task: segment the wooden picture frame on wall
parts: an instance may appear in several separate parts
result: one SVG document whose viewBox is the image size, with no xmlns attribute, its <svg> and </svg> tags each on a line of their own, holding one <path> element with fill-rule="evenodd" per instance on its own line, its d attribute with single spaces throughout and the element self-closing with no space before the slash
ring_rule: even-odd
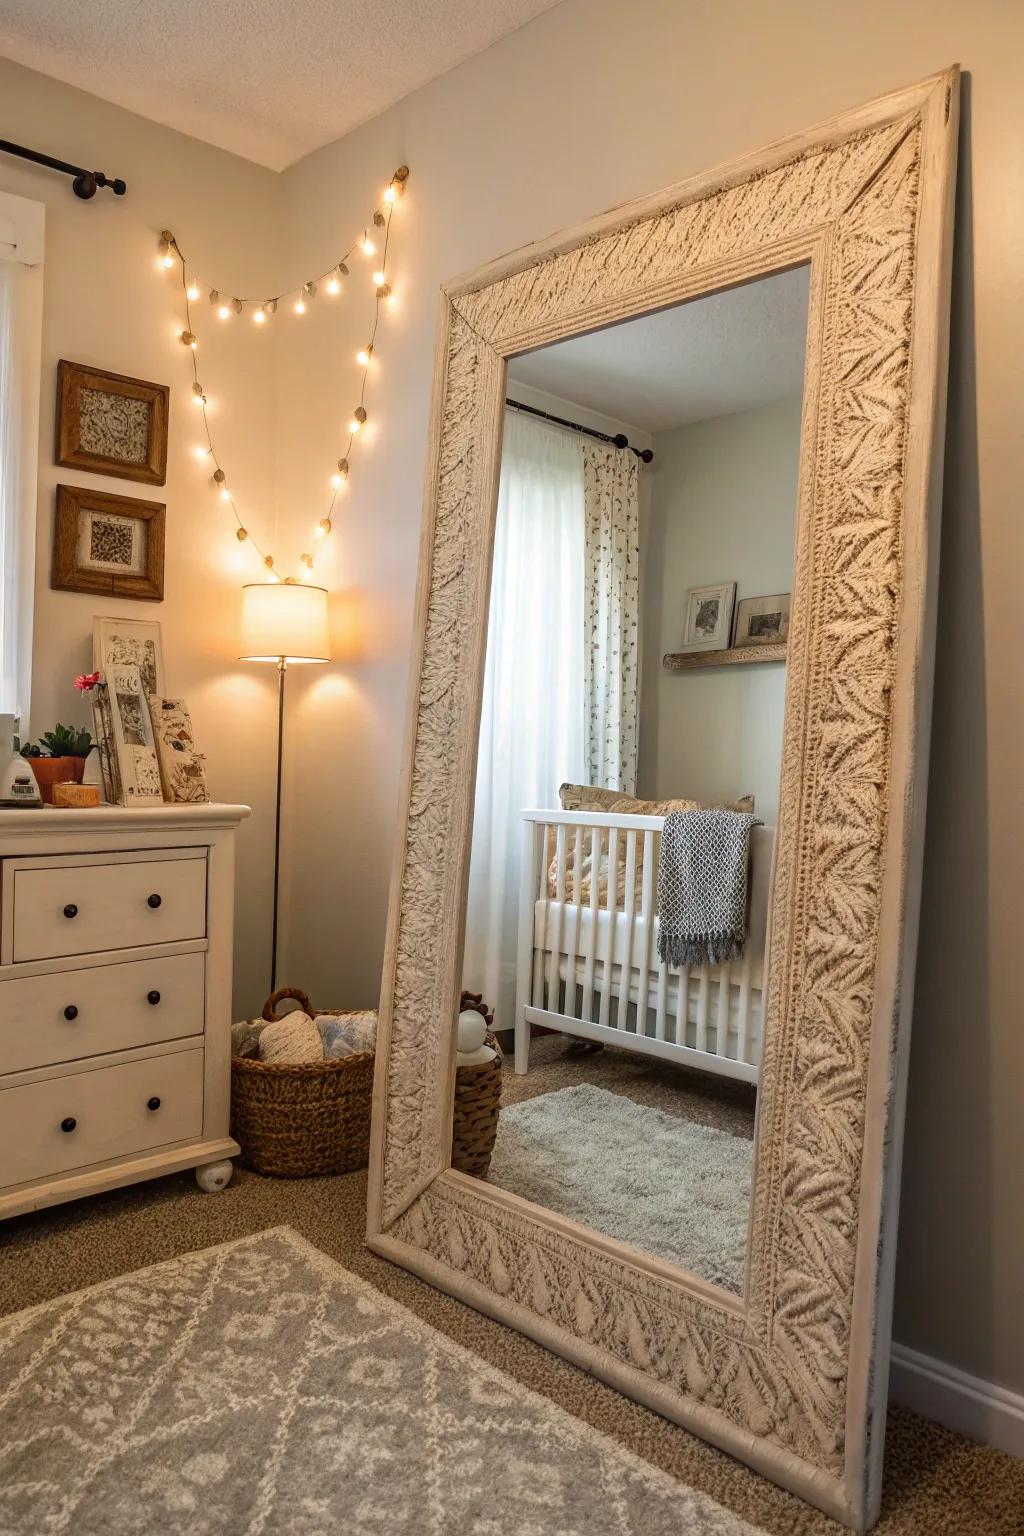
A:
<svg viewBox="0 0 1024 1536">
<path fill-rule="evenodd" d="M 58 484 L 50 586 L 54 589 L 156 601 L 163 600 L 165 504 L 93 490 L 87 487 Z"/>
<path fill-rule="evenodd" d="M 156 485 L 165 485 L 167 459 L 169 387 L 62 360 L 57 367 L 56 464 Z"/>
</svg>

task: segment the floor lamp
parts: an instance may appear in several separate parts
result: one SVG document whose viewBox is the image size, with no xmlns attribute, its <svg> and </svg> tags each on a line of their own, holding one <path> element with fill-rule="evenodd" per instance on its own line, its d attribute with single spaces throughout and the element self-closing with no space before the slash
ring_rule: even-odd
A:
<svg viewBox="0 0 1024 1536">
<path fill-rule="evenodd" d="M 279 672 L 272 943 L 271 992 L 276 988 L 277 966 L 282 774 L 285 677 L 288 664 L 326 663 L 330 660 L 327 589 L 291 581 L 245 585 L 243 589 L 240 660 L 276 663 Z"/>
</svg>

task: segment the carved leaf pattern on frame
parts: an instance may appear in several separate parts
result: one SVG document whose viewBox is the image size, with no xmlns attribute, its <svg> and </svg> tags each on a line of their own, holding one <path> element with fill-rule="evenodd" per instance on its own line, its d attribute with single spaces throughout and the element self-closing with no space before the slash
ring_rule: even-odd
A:
<svg viewBox="0 0 1024 1536">
<path fill-rule="evenodd" d="M 914 116 L 799 156 L 786 164 L 594 239 L 463 295 L 453 305 L 434 504 L 434 552 L 398 929 L 382 1197 L 383 1221 L 391 1234 L 580 1339 L 832 1475 L 841 1474 L 865 1107 L 890 752 L 917 208 L 921 142 Z M 446 1080 L 438 1054 L 444 1001 L 431 995 L 437 956 L 452 937 L 440 927 L 438 895 L 451 852 L 453 738 L 465 730 L 469 617 L 485 600 L 477 555 L 488 528 L 475 382 L 488 346 L 507 355 L 520 339 L 569 334 L 646 304 L 685 274 L 719 264 L 772 247 L 799 231 L 821 233 L 824 291 L 814 442 L 802 449 L 814 473 L 797 559 L 789 665 L 801 684 L 789 688 L 783 773 L 776 901 L 785 914 L 773 931 L 747 1316 L 741 1317 L 548 1228 L 442 1176 L 421 1194 L 425 1174 L 445 1162 L 438 1140 L 446 1116 L 428 1112 L 425 1083 Z"/>
</svg>

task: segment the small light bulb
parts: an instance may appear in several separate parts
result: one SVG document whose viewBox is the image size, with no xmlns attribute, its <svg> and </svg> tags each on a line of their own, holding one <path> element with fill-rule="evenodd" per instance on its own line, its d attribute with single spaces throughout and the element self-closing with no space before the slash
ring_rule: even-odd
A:
<svg viewBox="0 0 1024 1536">
<path fill-rule="evenodd" d="M 225 485 L 220 491 L 220 499 L 228 503 L 231 499 L 231 494 L 228 488 Z"/>
<path fill-rule="evenodd" d="M 187 291 L 187 297 L 190 302 L 197 302 L 200 296 L 200 290 L 194 279 L 188 286 Z"/>
<path fill-rule="evenodd" d="M 341 290 L 341 284 L 337 275 L 332 274 L 327 281 L 326 286 L 326 292 L 330 295 L 337 295 Z"/>
<path fill-rule="evenodd" d="M 225 303 L 221 303 L 218 308 L 218 315 L 223 321 L 230 317 L 231 311 L 230 306 Z"/>
<path fill-rule="evenodd" d="M 333 489 L 338 490 L 342 486 L 343 482 L 342 476 L 336 472 L 330 478 L 330 483 Z"/>
<path fill-rule="evenodd" d="M 266 319 L 266 314 L 263 308 L 261 307 L 254 311 L 253 317 L 255 324 L 264 324 Z"/>
<path fill-rule="evenodd" d="M 397 199 L 397 194 L 394 185 L 390 184 L 385 190 L 383 194 L 383 201 L 388 204 L 394 204 Z"/>
<path fill-rule="evenodd" d="M 299 315 L 306 313 L 306 305 L 303 296 L 300 294 L 296 299 L 293 306 L 294 312 Z"/>
<path fill-rule="evenodd" d="M 373 280 L 376 285 L 383 285 L 385 282 L 385 275 L 382 270 L 374 271 Z"/>
<path fill-rule="evenodd" d="M 172 252 L 168 249 L 165 253 L 162 259 L 162 265 L 166 268 L 171 268 L 174 264 L 174 258 Z"/>
<path fill-rule="evenodd" d="M 194 456 L 201 461 L 207 457 L 211 450 L 201 445 L 196 445 L 193 450 Z"/>
<path fill-rule="evenodd" d="M 376 247 L 374 243 L 365 233 L 360 245 L 363 252 L 368 257 L 374 255 L 376 251 Z"/>
<path fill-rule="evenodd" d="M 319 521 L 314 532 L 316 538 L 324 538 L 331 530 L 331 525 L 329 519 L 325 518 Z"/>
<path fill-rule="evenodd" d="M 372 352 L 372 348 L 364 348 L 359 351 L 357 355 L 357 361 L 360 366 L 365 367 L 369 365 L 370 359 Z"/>
</svg>

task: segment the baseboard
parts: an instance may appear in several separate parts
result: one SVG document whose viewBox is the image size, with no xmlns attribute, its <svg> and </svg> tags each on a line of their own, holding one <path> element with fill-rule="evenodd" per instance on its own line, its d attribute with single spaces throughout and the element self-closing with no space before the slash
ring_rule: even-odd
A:
<svg viewBox="0 0 1024 1536">
<path fill-rule="evenodd" d="M 1024 1459 L 1024 1396 L 971 1375 L 941 1361 L 895 1343 L 892 1347 L 890 1375 L 890 1396 L 892 1400 L 975 1440 Z"/>
</svg>

